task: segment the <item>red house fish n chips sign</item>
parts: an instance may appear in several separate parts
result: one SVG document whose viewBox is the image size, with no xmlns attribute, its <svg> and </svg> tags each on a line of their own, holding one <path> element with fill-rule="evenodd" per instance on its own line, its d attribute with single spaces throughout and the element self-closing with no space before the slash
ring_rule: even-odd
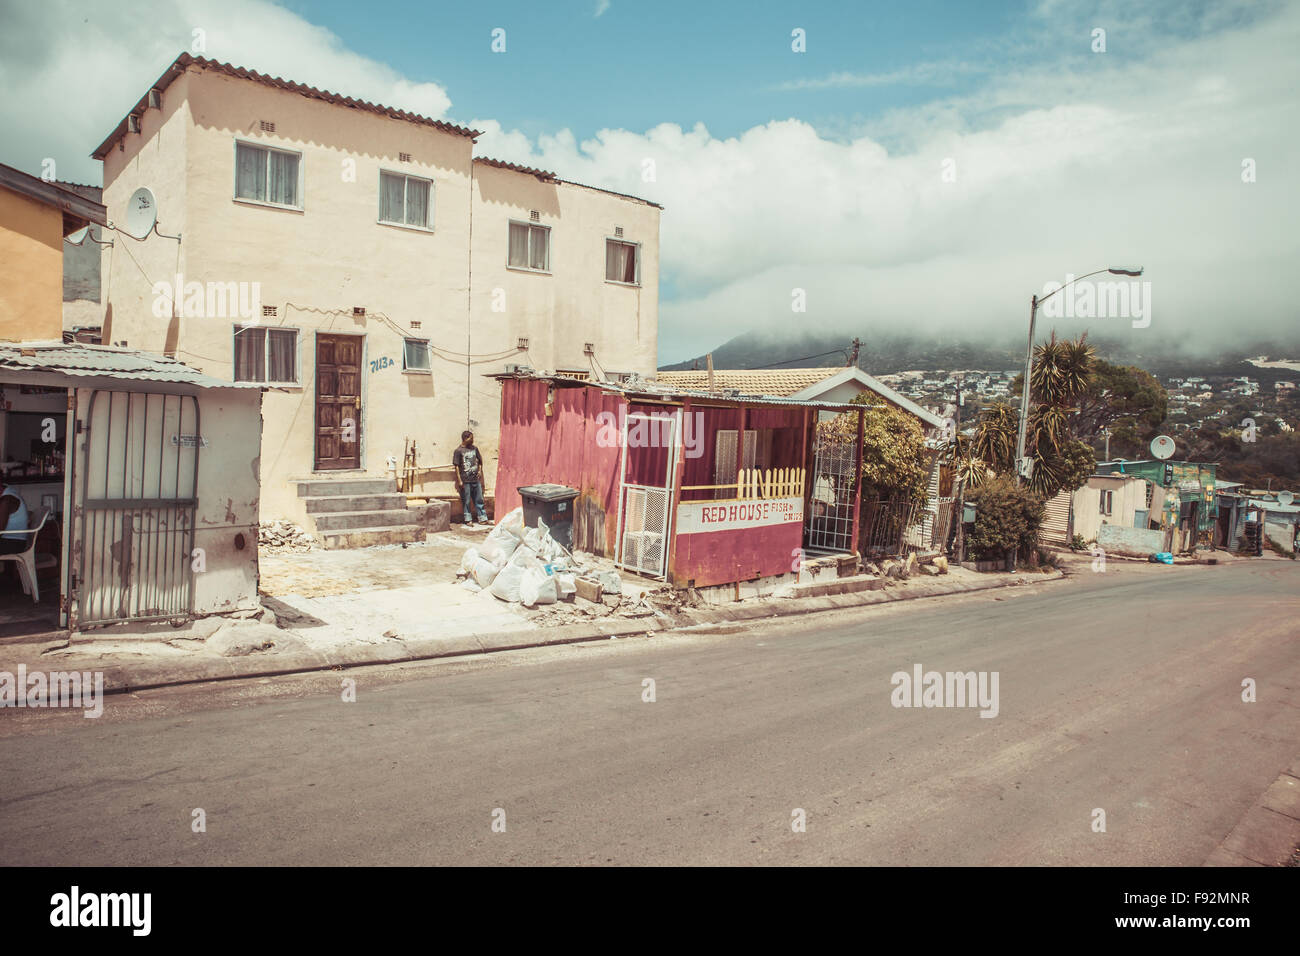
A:
<svg viewBox="0 0 1300 956">
<path fill-rule="evenodd" d="M 768 527 L 803 521 L 803 502 L 801 497 L 717 502 L 713 501 L 684 502 L 678 505 L 676 531 L 679 535 Z"/>
</svg>

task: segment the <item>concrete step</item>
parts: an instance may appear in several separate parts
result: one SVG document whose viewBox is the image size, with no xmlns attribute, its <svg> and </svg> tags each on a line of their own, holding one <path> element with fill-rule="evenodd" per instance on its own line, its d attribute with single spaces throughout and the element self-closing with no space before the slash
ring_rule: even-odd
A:
<svg viewBox="0 0 1300 956">
<path fill-rule="evenodd" d="M 402 492 L 372 494 L 350 494 L 319 496 L 312 496 L 304 498 L 307 513 L 313 515 L 324 513 L 402 510 L 406 508 L 406 496 Z"/>
<path fill-rule="evenodd" d="M 311 516 L 318 534 L 324 534 L 329 532 L 363 528 L 373 528 L 413 524 L 413 516 L 404 508 L 399 510 L 331 512 L 317 513 Z"/>
<path fill-rule="evenodd" d="M 881 590 L 885 585 L 884 579 L 867 574 L 859 574 L 838 578 L 829 578 L 823 581 L 792 584 L 782 596 L 789 597 L 812 597 L 852 593 L 867 590 Z"/>
<path fill-rule="evenodd" d="M 424 540 L 424 531 L 417 524 L 360 528 L 319 533 L 325 549 L 348 549 L 407 543 L 417 543 Z"/>
<path fill-rule="evenodd" d="M 352 495 L 390 494 L 396 492 L 396 479 L 363 477 L 361 478 L 327 478 L 306 480 L 297 482 L 297 492 L 300 498 Z"/>
</svg>

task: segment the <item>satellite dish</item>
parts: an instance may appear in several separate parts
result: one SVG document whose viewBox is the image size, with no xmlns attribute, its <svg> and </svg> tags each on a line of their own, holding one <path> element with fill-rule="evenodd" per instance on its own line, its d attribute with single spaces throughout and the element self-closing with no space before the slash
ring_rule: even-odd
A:
<svg viewBox="0 0 1300 956">
<path fill-rule="evenodd" d="M 1168 459 L 1173 455 L 1176 446 L 1174 441 L 1171 437 L 1164 435 L 1159 435 L 1150 442 L 1150 449 L 1152 453 L 1157 459 L 1164 460 Z"/>
<path fill-rule="evenodd" d="M 70 244 L 79 246 L 83 244 L 89 232 L 89 226 L 85 226 L 64 237 L 64 241 Z"/>
<path fill-rule="evenodd" d="M 1278 503 L 1284 506 L 1292 504 L 1295 499 L 1293 494 L 1289 491 L 1284 490 L 1278 492 L 1277 497 Z"/>
<path fill-rule="evenodd" d="M 151 190 L 146 187 L 140 187 L 132 194 L 128 202 L 125 226 L 123 230 L 129 235 L 143 241 L 154 228 L 157 218 L 156 200 Z"/>
</svg>

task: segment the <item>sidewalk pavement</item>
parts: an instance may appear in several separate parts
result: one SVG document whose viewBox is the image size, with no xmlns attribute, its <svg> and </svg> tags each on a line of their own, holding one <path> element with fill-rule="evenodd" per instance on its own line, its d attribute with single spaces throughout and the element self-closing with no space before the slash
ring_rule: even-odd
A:
<svg viewBox="0 0 1300 956">
<path fill-rule="evenodd" d="M 1203 865 L 1208 867 L 1277 866 L 1297 865 L 1296 858 L 1300 851 L 1300 756 L 1287 770 L 1283 771 L 1247 812 L 1224 840 L 1207 859 Z"/>
<path fill-rule="evenodd" d="M 425 543 L 338 551 L 316 551 L 261 557 L 263 611 L 244 611 L 234 617 L 208 617 L 178 629 L 165 624 L 123 625 L 73 635 L 72 640 L 41 643 L 0 643 L 0 669 L 103 671 L 105 693 L 182 684 L 411 661 L 640 635 L 686 628 L 726 633 L 730 623 L 1061 580 L 1061 571 L 979 573 L 954 567 L 947 574 L 876 583 L 875 589 L 808 597 L 769 597 L 711 606 L 687 606 L 682 591 L 632 575 L 624 575 L 623 598 L 600 603 L 578 598 L 532 609 L 499 601 L 486 590 L 474 593 L 454 582 L 463 549 L 485 535 L 457 527 L 453 530 L 429 535 Z"/>
</svg>

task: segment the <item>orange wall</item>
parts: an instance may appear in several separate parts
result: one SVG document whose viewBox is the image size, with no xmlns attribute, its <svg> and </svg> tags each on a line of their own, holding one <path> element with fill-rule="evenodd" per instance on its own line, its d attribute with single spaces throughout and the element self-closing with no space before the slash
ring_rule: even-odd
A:
<svg viewBox="0 0 1300 956">
<path fill-rule="evenodd" d="M 62 214 L 58 209 L 30 199 L 0 186 L 0 341 L 60 340 L 62 335 Z"/>
</svg>

